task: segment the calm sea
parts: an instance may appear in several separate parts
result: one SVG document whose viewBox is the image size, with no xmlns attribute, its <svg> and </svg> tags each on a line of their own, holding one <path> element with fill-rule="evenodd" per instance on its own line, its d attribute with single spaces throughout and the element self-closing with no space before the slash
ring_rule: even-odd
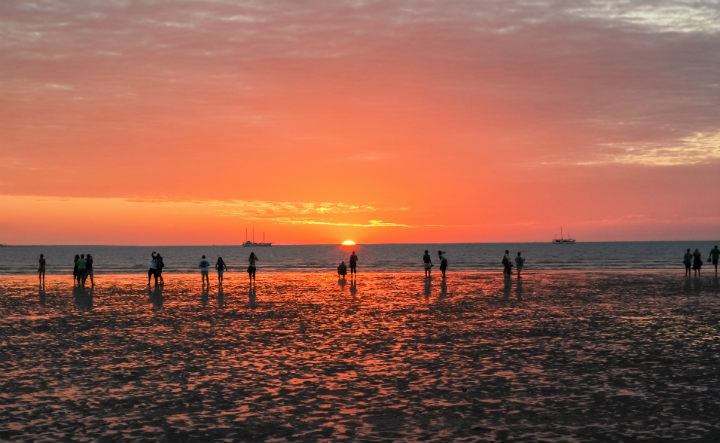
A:
<svg viewBox="0 0 720 443">
<path fill-rule="evenodd" d="M 450 270 L 498 270 L 505 249 L 510 249 L 513 258 L 519 250 L 526 259 L 526 270 L 598 270 L 673 269 L 682 268 L 682 258 L 686 248 L 699 248 L 705 261 L 709 251 L 717 241 L 689 241 L 685 242 L 599 242 L 559 245 L 548 243 L 510 243 L 434 244 L 395 244 L 359 245 L 353 248 L 337 245 L 292 245 L 252 248 L 237 246 L 14 246 L 0 247 L 0 274 L 31 274 L 36 272 L 38 256 L 43 252 L 47 262 L 47 274 L 71 273 L 74 254 L 93 254 L 96 273 L 143 273 L 149 268 L 151 251 L 158 251 L 163 255 L 167 273 L 183 273 L 196 271 L 202 255 L 206 255 L 212 265 L 221 255 L 231 271 L 244 271 L 250 251 L 255 251 L 259 258 L 259 272 L 282 272 L 293 271 L 324 272 L 333 271 L 342 259 L 346 261 L 354 248 L 359 256 L 358 270 L 405 272 L 418 272 L 421 268 L 423 251 L 428 249 L 436 263 L 438 250 L 446 251 Z"/>
</svg>

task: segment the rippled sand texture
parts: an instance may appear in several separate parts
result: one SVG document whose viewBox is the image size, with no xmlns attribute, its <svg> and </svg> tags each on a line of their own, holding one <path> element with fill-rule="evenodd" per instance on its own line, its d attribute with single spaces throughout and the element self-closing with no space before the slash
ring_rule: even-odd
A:
<svg viewBox="0 0 720 443">
<path fill-rule="evenodd" d="M 250 290 L 244 275 L 230 275 L 221 294 L 214 283 L 207 295 L 201 292 L 199 275 L 167 275 L 164 291 L 148 291 L 142 276 L 101 276 L 93 293 L 73 291 L 68 278 L 50 277 L 43 293 L 30 277 L 4 277 L 0 283 L 0 439 L 23 441 L 71 439 L 76 441 L 134 439 L 167 441 L 188 440 L 335 440 L 352 439 L 563 441 L 720 441 L 720 357 L 720 288 L 713 277 L 687 279 L 674 274 L 529 273 L 522 283 L 486 273 L 451 274 L 445 286 L 437 276 L 428 286 L 420 274 L 361 274 L 356 286 L 340 285 L 333 274 L 260 274 L 255 290 Z"/>
</svg>

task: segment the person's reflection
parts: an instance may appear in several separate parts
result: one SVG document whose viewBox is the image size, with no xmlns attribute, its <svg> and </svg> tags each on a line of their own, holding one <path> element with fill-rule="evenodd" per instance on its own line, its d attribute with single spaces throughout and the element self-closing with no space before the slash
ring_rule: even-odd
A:
<svg viewBox="0 0 720 443">
<path fill-rule="evenodd" d="M 518 301 L 522 301 L 523 295 L 523 282 L 521 279 L 517 279 L 516 284 L 516 296 L 518 300 Z"/>
<path fill-rule="evenodd" d="M 353 297 L 356 296 L 357 292 L 357 287 L 356 283 L 357 283 L 355 279 L 351 279 L 350 286 L 350 293 Z"/>
<path fill-rule="evenodd" d="M 223 307 L 225 302 L 224 299 L 224 291 L 222 285 L 223 284 L 220 284 L 218 290 L 217 299 L 218 307 L 221 308 Z"/>
<path fill-rule="evenodd" d="M 345 287 L 345 286 L 347 282 L 345 278 L 343 277 L 342 277 L 338 279 L 338 284 L 343 292 Z"/>
<path fill-rule="evenodd" d="M 162 308 L 164 300 L 163 293 L 163 284 L 159 285 L 155 285 L 154 289 L 148 289 L 150 302 L 153 304 L 154 309 L 158 309 Z"/>
<path fill-rule="evenodd" d="M 439 298 L 446 298 L 447 296 L 447 282 L 446 278 L 442 278 L 440 288 L 441 289 L 440 293 Z"/>
<path fill-rule="evenodd" d="M 91 310 L 93 306 L 93 288 L 87 288 L 80 285 L 73 287 L 73 294 L 76 306 L 81 310 L 86 311 Z"/>
<path fill-rule="evenodd" d="M 201 298 L 201 302 L 203 307 L 207 307 L 207 306 L 209 299 L 209 285 L 205 286 L 204 284 L 202 288 Z"/>
<path fill-rule="evenodd" d="M 38 290 L 38 294 L 39 302 L 41 306 L 45 306 L 46 304 L 46 295 L 44 285 L 42 286 L 40 286 Z"/>
<path fill-rule="evenodd" d="M 426 299 L 429 299 L 431 295 L 432 288 L 431 283 L 431 279 L 429 278 L 425 278 L 424 287 L 424 295 Z"/>
<path fill-rule="evenodd" d="M 256 308 L 256 289 L 255 285 L 251 285 L 249 288 L 248 293 L 249 308 L 254 309 Z"/>
<path fill-rule="evenodd" d="M 504 284 L 503 293 L 504 297 L 506 300 L 510 298 L 511 291 L 512 285 L 512 280 L 510 275 L 506 274 L 504 277 Z"/>
</svg>

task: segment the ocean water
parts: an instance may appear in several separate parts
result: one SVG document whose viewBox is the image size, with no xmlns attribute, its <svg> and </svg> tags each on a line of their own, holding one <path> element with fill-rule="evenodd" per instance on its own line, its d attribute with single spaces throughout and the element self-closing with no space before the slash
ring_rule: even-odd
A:
<svg viewBox="0 0 720 443">
<path fill-rule="evenodd" d="M 96 274 L 111 273 L 145 273 L 149 267 L 151 251 L 158 251 L 163 255 L 166 266 L 164 273 L 184 273 L 196 271 L 202 255 L 206 255 L 212 264 L 221 255 L 232 272 L 245 271 L 251 250 L 259 256 L 259 272 L 284 272 L 295 271 L 324 272 L 333 271 L 342 259 L 347 261 L 352 250 L 356 250 L 359 257 L 358 271 L 393 272 L 417 272 L 421 270 L 423 252 L 427 248 L 437 264 L 437 250 L 447 251 L 450 271 L 498 270 L 505 249 L 510 250 L 513 257 L 519 250 L 526 259 L 525 270 L 629 270 L 682 268 L 682 257 L 687 248 L 698 248 L 706 261 L 709 250 L 719 241 L 668 242 L 599 242 L 559 245 L 548 243 L 502 243 L 434 244 L 373 244 L 351 247 L 336 245 L 281 245 L 269 247 L 249 248 L 238 246 L 12 246 L 0 248 L 0 274 L 32 274 L 36 272 L 38 256 L 42 253 L 46 256 L 48 274 L 71 274 L 74 254 L 93 254 Z"/>
</svg>

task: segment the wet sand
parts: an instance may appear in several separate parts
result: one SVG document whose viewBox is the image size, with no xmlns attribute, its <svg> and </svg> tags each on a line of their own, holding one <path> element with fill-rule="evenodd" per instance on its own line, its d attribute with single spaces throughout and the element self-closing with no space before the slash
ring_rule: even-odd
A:
<svg viewBox="0 0 720 443">
<path fill-rule="evenodd" d="M 497 273 L 451 273 L 445 284 L 437 275 L 428 285 L 420 274 L 360 274 L 356 285 L 339 285 L 336 275 L 294 273 L 259 275 L 255 289 L 250 288 L 245 274 L 228 274 L 221 293 L 212 274 L 210 291 L 201 291 L 199 275 L 168 275 L 163 289 L 148 290 L 143 275 L 101 275 L 93 292 L 73 290 L 70 277 L 48 276 L 44 292 L 38 289 L 36 276 L 4 276 L 0 281 L 0 440 L 27 441 L 73 440 L 224 441 L 346 440 L 525 441 L 720 441 L 720 283 L 710 275 L 685 280 L 681 272 L 605 273 L 529 273 L 521 280 L 506 280 Z"/>
</svg>

